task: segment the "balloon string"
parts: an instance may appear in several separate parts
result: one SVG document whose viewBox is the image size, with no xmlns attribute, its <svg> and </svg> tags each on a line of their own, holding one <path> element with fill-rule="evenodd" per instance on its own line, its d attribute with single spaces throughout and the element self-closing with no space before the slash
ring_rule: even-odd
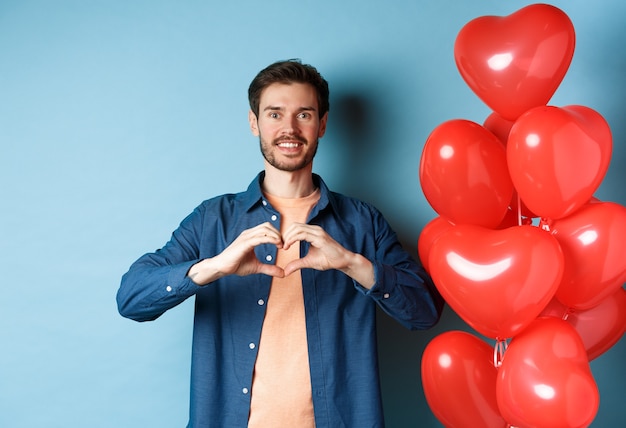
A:
<svg viewBox="0 0 626 428">
<path fill-rule="evenodd" d="M 504 355 L 508 345 L 505 339 L 497 339 L 494 347 L 493 362 L 495 367 L 498 368 L 501 366 Z"/>
<path fill-rule="evenodd" d="M 521 199 L 518 192 L 516 192 L 517 202 L 517 212 L 518 222 L 518 226 L 520 226 L 524 223 L 522 222 L 521 205 Z"/>
</svg>

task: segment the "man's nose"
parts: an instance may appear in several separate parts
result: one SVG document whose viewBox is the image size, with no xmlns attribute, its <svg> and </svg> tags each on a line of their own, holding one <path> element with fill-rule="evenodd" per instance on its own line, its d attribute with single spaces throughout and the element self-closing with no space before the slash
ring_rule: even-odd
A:
<svg viewBox="0 0 626 428">
<path fill-rule="evenodd" d="M 286 118 L 283 124 L 283 132 L 289 134 L 294 134 L 298 133 L 299 129 L 298 124 L 297 117 L 293 116 L 293 117 Z"/>
</svg>

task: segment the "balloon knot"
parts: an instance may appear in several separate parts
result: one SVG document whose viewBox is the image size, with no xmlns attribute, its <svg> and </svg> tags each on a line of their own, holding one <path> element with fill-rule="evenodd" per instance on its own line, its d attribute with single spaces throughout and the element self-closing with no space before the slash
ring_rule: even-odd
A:
<svg viewBox="0 0 626 428">
<path fill-rule="evenodd" d="M 494 347 L 493 362 L 495 367 L 498 368 L 502 365 L 503 358 L 508 345 L 506 339 L 496 338 L 496 342 Z"/>
</svg>

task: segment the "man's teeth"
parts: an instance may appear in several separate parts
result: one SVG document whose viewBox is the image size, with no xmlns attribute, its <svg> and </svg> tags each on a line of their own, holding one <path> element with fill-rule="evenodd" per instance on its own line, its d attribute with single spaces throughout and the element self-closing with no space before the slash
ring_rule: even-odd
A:
<svg viewBox="0 0 626 428">
<path fill-rule="evenodd" d="M 280 143 L 279 146 L 287 148 L 295 148 L 299 146 L 299 144 L 297 143 Z"/>
</svg>

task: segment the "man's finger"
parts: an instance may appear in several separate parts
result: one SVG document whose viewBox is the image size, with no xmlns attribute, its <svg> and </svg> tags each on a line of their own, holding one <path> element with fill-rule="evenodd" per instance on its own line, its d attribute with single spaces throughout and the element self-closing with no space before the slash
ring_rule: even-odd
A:
<svg viewBox="0 0 626 428">
<path fill-rule="evenodd" d="M 294 272 L 302 269 L 303 268 L 307 267 L 304 258 L 300 259 L 297 259 L 287 264 L 284 268 L 284 277 L 288 276 Z"/>
<path fill-rule="evenodd" d="M 285 277 L 286 275 L 283 269 L 275 265 L 261 263 L 261 264 L 258 269 L 259 273 L 266 274 L 266 275 L 281 278 Z"/>
</svg>

